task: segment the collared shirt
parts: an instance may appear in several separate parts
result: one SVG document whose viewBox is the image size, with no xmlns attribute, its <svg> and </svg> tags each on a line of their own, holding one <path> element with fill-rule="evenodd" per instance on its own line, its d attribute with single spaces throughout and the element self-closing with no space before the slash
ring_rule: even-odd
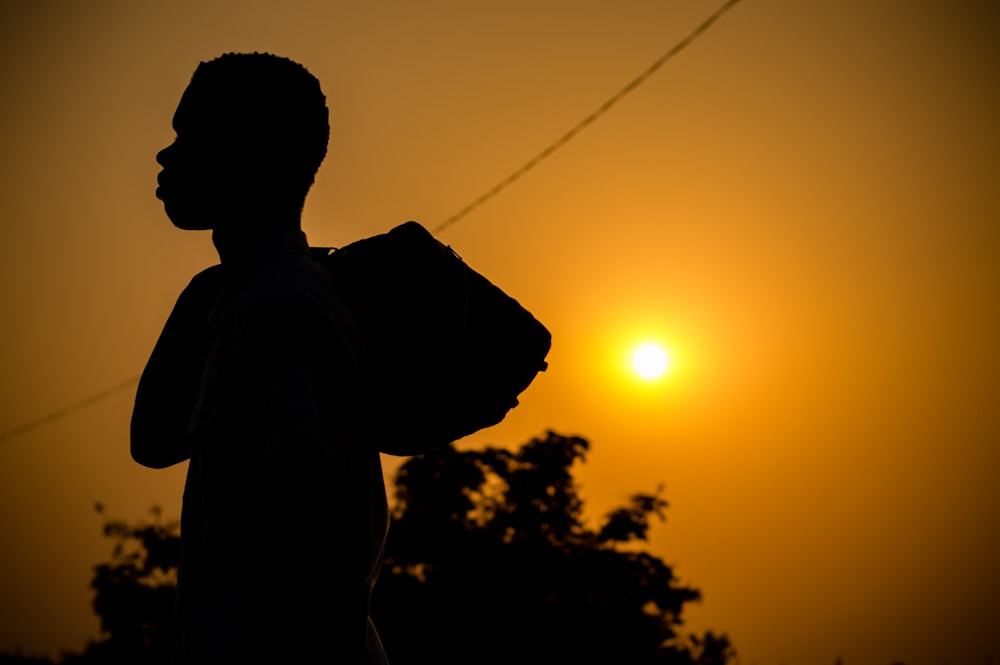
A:
<svg viewBox="0 0 1000 665">
<path fill-rule="evenodd" d="M 182 561 L 179 580 L 180 662 L 312 662 L 385 663 L 385 657 L 368 616 L 370 596 L 380 565 L 388 521 L 380 458 L 351 418 L 363 345 L 351 318 L 333 292 L 324 269 L 311 259 L 305 236 L 300 231 L 275 234 L 234 265 L 225 264 L 222 292 L 210 315 L 211 342 L 189 427 L 191 451 L 182 515 Z"/>
</svg>

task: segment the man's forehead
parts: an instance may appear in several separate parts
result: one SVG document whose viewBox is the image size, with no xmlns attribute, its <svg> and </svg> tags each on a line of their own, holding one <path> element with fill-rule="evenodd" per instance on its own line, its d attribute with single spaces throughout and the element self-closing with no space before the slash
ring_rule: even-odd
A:
<svg viewBox="0 0 1000 665">
<path fill-rule="evenodd" d="M 192 86 L 187 87 L 182 95 L 173 117 L 173 124 L 175 131 L 189 131 L 201 128 L 213 128 L 218 129 L 225 118 L 233 118 L 235 110 L 232 104 L 227 105 L 218 95 L 213 95 L 202 86 Z"/>
<path fill-rule="evenodd" d="M 289 121 L 287 109 L 283 108 L 285 100 L 268 95 L 267 91 L 248 86 L 244 83 L 213 79 L 209 81 L 203 77 L 194 79 L 183 92 L 173 117 L 172 125 L 176 135 L 233 149 L 251 143 L 259 148 L 265 144 L 283 143 L 288 140 L 289 130 L 294 131 L 294 125 Z"/>
</svg>

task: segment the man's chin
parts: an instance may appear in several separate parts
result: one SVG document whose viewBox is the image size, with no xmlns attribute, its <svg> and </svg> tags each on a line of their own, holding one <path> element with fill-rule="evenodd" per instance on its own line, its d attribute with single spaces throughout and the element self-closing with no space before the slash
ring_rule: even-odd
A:
<svg viewBox="0 0 1000 665">
<path fill-rule="evenodd" d="M 183 231 L 207 231 L 211 229 L 212 225 L 210 221 L 199 216 L 193 215 L 171 214 L 170 210 L 167 210 L 167 216 L 172 224 Z"/>
<path fill-rule="evenodd" d="M 203 231 L 210 230 L 213 228 L 208 225 L 196 225 L 192 224 L 172 222 L 176 228 L 187 231 Z"/>
<path fill-rule="evenodd" d="M 183 210 L 179 210 L 174 206 L 164 203 L 164 208 L 167 216 L 175 227 L 184 230 L 193 231 L 210 230 L 212 226 L 211 220 L 202 215 Z"/>
</svg>

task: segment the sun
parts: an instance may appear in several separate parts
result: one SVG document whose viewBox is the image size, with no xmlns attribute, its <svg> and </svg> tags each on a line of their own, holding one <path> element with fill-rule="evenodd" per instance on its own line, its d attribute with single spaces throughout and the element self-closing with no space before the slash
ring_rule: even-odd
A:
<svg viewBox="0 0 1000 665">
<path fill-rule="evenodd" d="M 651 342 L 643 344 L 636 349 L 632 356 L 632 367 L 641 378 L 648 380 L 656 379 L 663 375 L 670 366 L 670 358 L 666 352 L 660 345 Z"/>
</svg>

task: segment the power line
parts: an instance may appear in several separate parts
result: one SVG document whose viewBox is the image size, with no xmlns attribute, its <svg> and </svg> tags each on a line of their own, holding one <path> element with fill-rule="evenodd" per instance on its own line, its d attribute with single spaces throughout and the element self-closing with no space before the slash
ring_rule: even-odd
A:
<svg viewBox="0 0 1000 665">
<path fill-rule="evenodd" d="M 0 444 L 8 440 L 45 426 L 75 412 L 81 410 L 127 389 L 138 383 L 139 376 L 134 376 L 128 380 L 94 394 L 70 405 L 54 411 L 36 420 L 29 422 L 0 434 Z"/>
<path fill-rule="evenodd" d="M 491 199 L 571 140 L 584 129 L 605 114 L 617 103 L 649 78 L 667 62 L 697 39 L 741 0 L 728 0 L 686 36 L 674 45 L 638 76 L 627 84 L 567 132 L 493 187 L 434 228 L 431 232 L 436 235 L 466 216 Z M 40 418 L 0 434 L 0 444 L 4 442 L 45 426 L 77 411 L 81 410 L 123 391 L 138 383 L 139 377 L 135 376 L 126 381 L 101 391 L 63 408 L 54 411 Z"/>
<path fill-rule="evenodd" d="M 562 136 L 482 195 L 441 223 L 432 230 L 435 235 L 466 216 L 502 191 L 571 140 L 584 129 L 609 111 L 613 106 L 647 80 L 668 61 L 692 43 L 715 23 L 721 17 L 740 1 L 728 0 L 684 38 L 673 46 L 655 61 L 643 72 L 607 100 L 599 107 Z"/>
</svg>

